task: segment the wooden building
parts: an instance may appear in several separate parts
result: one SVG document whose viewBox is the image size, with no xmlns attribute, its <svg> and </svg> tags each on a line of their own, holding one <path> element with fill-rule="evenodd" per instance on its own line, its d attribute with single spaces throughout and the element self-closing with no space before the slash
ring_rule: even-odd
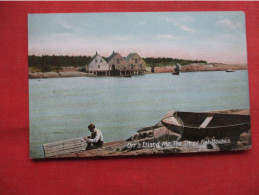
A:
<svg viewBox="0 0 259 195">
<path fill-rule="evenodd" d="M 129 66 L 127 61 L 118 53 L 113 52 L 112 54 L 107 60 L 108 63 L 111 71 L 111 76 L 119 76 L 124 75 L 133 74 L 133 73 Z"/>
<path fill-rule="evenodd" d="M 126 61 L 127 61 L 130 68 L 133 73 L 134 71 L 134 74 L 141 74 L 145 72 L 146 70 L 146 64 L 144 60 L 136 53 L 131 53 L 126 57 Z"/>
<path fill-rule="evenodd" d="M 102 56 L 100 56 L 96 51 L 96 53 L 86 66 L 85 65 L 86 72 L 93 73 L 94 73 L 99 76 L 110 76 L 110 71 L 109 64 L 104 60 Z"/>
</svg>

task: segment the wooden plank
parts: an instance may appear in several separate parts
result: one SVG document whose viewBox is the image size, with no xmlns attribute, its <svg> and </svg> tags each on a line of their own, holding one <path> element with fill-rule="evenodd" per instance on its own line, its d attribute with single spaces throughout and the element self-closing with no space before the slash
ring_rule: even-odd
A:
<svg viewBox="0 0 259 195">
<path fill-rule="evenodd" d="M 45 156 L 46 157 L 48 157 L 60 155 L 72 153 L 76 153 L 84 151 L 83 149 L 79 148 L 76 149 L 63 151 L 62 151 L 50 153 L 46 153 Z"/>
<path fill-rule="evenodd" d="M 84 148 L 82 147 L 75 147 L 77 148 L 73 148 L 64 150 L 49 152 L 47 152 L 45 153 L 45 157 L 54 156 L 64 154 L 76 152 L 84 151 Z"/>
<path fill-rule="evenodd" d="M 84 150 L 83 147 L 75 147 L 67 149 L 66 149 L 55 151 L 55 150 L 47 152 L 46 153 L 46 154 L 59 153 L 72 151 L 83 150 Z"/>
<path fill-rule="evenodd" d="M 79 153 L 84 151 L 82 150 L 75 150 L 73 151 L 60 152 L 56 153 L 46 154 L 45 157 L 46 158 L 57 156 L 59 156 L 69 154 L 74 154 Z"/>
<path fill-rule="evenodd" d="M 83 138 L 76 138 L 72 139 L 64 140 L 61 141 L 50 143 L 43 144 L 43 148 L 45 155 L 45 157 L 49 157 L 59 155 L 71 153 L 76 152 L 80 152 L 85 150 L 85 143 Z"/>
<path fill-rule="evenodd" d="M 79 141 L 83 142 L 83 138 L 73 138 L 75 139 L 71 139 L 55 142 L 43 144 L 44 147 L 51 147 L 57 145 L 68 143 L 79 142 Z"/>
<path fill-rule="evenodd" d="M 45 149 L 44 148 L 45 152 L 47 152 L 56 151 L 68 149 L 77 147 L 81 147 L 84 145 L 82 144 L 76 144 L 78 145 L 73 145 L 65 147 L 56 147 Z"/>
<path fill-rule="evenodd" d="M 200 126 L 200 128 L 206 128 L 209 123 L 210 123 L 213 118 L 212 115 L 211 117 L 207 117 L 204 121 Z"/>
<path fill-rule="evenodd" d="M 46 149 L 49 149 L 57 147 L 66 147 L 76 145 L 86 143 L 84 142 L 73 142 L 74 143 L 59 144 L 61 145 L 49 146 L 48 147 L 42 146 Z"/>
<path fill-rule="evenodd" d="M 58 145 L 67 143 L 71 143 L 83 141 L 83 139 L 75 139 L 73 140 L 67 140 L 56 142 L 49 143 L 43 144 L 45 147 Z"/>
<path fill-rule="evenodd" d="M 51 148 L 47 148 L 47 149 L 44 148 L 45 151 L 56 150 L 70 148 L 74 147 L 78 147 L 84 145 L 84 143 L 77 143 L 79 144 L 68 145 L 64 147 L 65 146 L 59 145 L 61 146 L 56 146 Z"/>
<path fill-rule="evenodd" d="M 182 126 L 182 123 L 181 125 L 175 117 L 168 117 L 169 118 L 165 118 L 163 121 L 164 123 L 176 125 L 178 126 Z"/>
</svg>

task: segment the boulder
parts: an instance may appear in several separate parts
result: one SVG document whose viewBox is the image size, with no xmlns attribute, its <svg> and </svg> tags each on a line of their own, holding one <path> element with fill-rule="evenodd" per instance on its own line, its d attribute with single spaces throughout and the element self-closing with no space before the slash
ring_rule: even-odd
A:
<svg viewBox="0 0 259 195">
<path fill-rule="evenodd" d="M 34 73 L 30 72 L 29 72 L 28 76 L 29 74 L 29 78 L 43 78 L 43 73 L 41 72 L 32 72 Z"/>
<path fill-rule="evenodd" d="M 88 76 L 88 73 L 78 72 L 61 72 L 58 74 L 62 77 L 81 77 Z"/>
<path fill-rule="evenodd" d="M 59 77 L 59 74 L 55 72 L 46 72 L 44 73 L 43 74 L 43 78 L 55 78 Z"/>
</svg>

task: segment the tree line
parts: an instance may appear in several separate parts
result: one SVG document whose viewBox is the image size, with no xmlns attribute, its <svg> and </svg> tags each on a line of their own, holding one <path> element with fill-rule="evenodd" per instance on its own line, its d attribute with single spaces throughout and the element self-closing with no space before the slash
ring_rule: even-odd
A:
<svg viewBox="0 0 259 195">
<path fill-rule="evenodd" d="M 57 56 L 53 55 L 51 56 L 47 55 L 39 56 L 31 55 L 29 56 L 28 57 L 28 63 L 30 68 L 34 68 L 36 70 L 44 72 L 51 71 L 57 71 L 62 69 L 62 67 L 82 67 L 86 65 L 91 59 L 93 57 L 89 56 Z"/>
<path fill-rule="evenodd" d="M 150 66 L 162 66 L 164 64 L 170 64 L 170 62 L 173 66 L 176 63 L 178 63 L 184 66 L 185 65 L 187 65 L 193 63 L 207 63 L 206 61 L 202 60 L 190 60 L 174 58 L 157 57 L 157 58 L 152 57 L 148 57 L 146 58 L 142 58 L 144 59 L 146 63 L 150 64 Z"/>
<path fill-rule="evenodd" d="M 48 72 L 49 71 L 57 71 L 62 69 L 62 67 L 83 67 L 93 58 L 90 56 L 67 56 L 45 55 L 41 56 L 29 55 L 28 57 L 29 67 L 35 70 L 36 71 Z M 207 63 L 206 61 L 200 60 L 189 60 L 173 58 L 157 57 L 159 58 L 150 57 L 146 57 L 148 58 L 143 58 L 147 65 L 152 67 L 157 66 L 169 65 L 173 65 L 176 63 L 178 63 L 182 65 L 186 65 L 192 63 Z M 107 57 L 104 57 L 105 60 L 107 60 Z"/>
</svg>

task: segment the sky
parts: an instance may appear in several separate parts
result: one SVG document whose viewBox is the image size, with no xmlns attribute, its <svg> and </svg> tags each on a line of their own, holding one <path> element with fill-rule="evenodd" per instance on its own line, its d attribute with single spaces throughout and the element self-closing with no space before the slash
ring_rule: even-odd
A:
<svg viewBox="0 0 259 195">
<path fill-rule="evenodd" d="M 107 57 L 111 55 L 113 51 L 118 52 L 123 56 L 127 56 L 129 53 L 136 52 L 143 57 L 169 57 L 176 58 L 205 60 L 209 62 L 235 63 L 242 64 L 247 63 L 245 16 L 243 12 L 126 12 L 122 13 L 102 13 L 46 14 L 28 14 L 28 39 L 29 55 L 81 55 L 92 56 L 97 52 L 101 55 Z"/>
</svg>

